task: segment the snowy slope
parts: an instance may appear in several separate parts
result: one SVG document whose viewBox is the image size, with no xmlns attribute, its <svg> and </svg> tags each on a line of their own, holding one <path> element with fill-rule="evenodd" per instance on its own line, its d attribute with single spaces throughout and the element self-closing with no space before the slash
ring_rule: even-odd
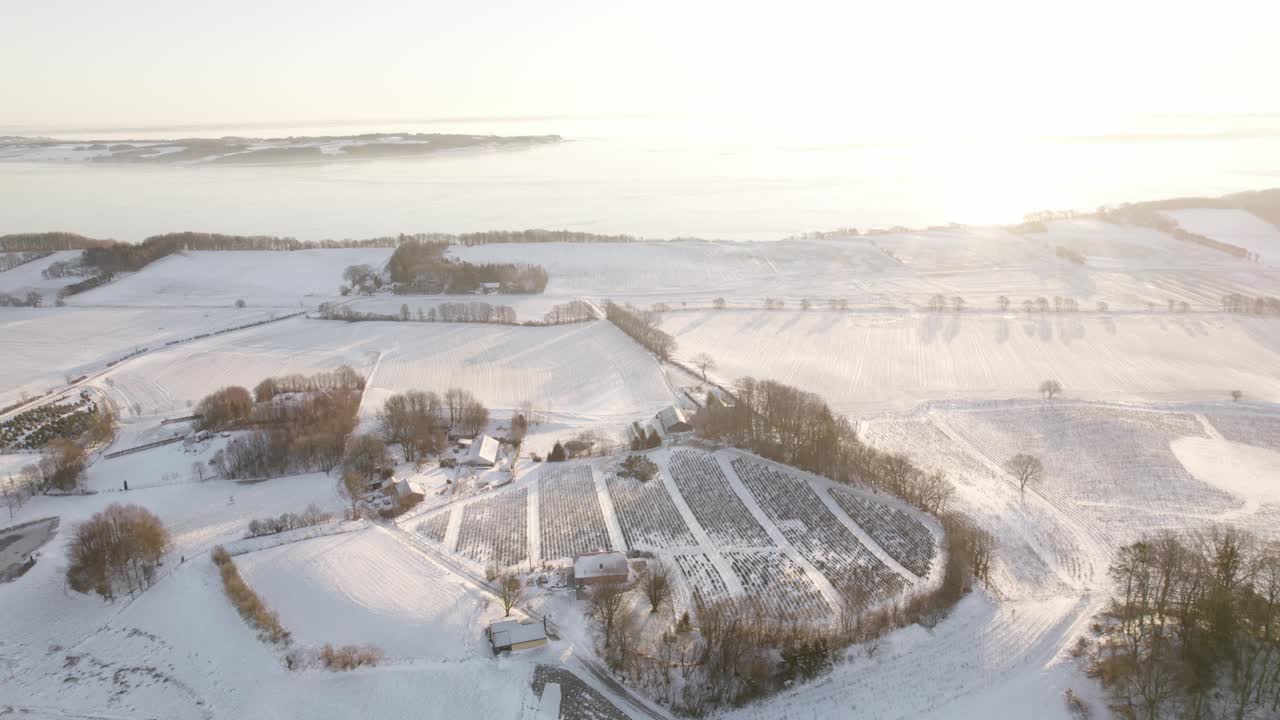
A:
<svg viewBox="0 0 1280 720">
<path fill-rule="evenodd" d="M 110 374 L 98 384 L 123 408 L 140 402 L 145 414 L 173 412 L 223 386 L 235 384 L 251 387 L 266 377 L 292 373 L 309 374 L 347 363 L 370 379 L 363 412 L 371 417 L 390 394 L 415 389 L 441 392 L 455 386 L 470 390 L 491 408 L 512 409 L 529 399 L 545 412 L 567 413 L 591 419 L 650 415 L 671 402 L 672 393 L 654 359 L 609 324 L 598 322 L 555 327 L 521 327 L 446 323 L 344 322 L 297 319 L 187 344 L 138 358 Z"/>
<path fill-rule="evenodd" d="M 1176 221 L 1178 225 L 1187 231 L 1244 248 L 1259 255 L 1261 262 L 1273 266 L 1280 264 L 1280 229 L 1245 210 L 1231 209 L 1205 209 L 1172 210 L 1163 213 Z"/>
<path fill-rule="evenodd" d="M 65 383 L 66 375 L 77 376 L 104 367 L 106 362 L 113 361 L 142 347 L 156 348 L 168 341 L 267 319 L 270 312 L 253 309 L 184 309 L 156 308 L 148 309 L 51 307 L 47 308 L 0 308 L 0 389 L 0 406 L 17 400 L 21 392 L 36 394 Z"/>
<path fill-rule="evenodd" d="M 392 254 L 389 248 L 345 248 L 292 251 L 199 251 L 172 255 L 150 264 L 140 271 L 69 299 L 71 305 L 122 306 L 231 306 L 241 299 L 251 307 L 313 307 L 324 301 L 338 297 L 344 268 L 357 264 L 369 264 L 380 270 Z"/>
<path fill-rule="evenodd" d="M 1175 399 L 1221 397 L 1237 386 L 1258 399 L 1280 400 L 1280 378 L 1267 369 L 1280 363 L 1280 344 L 1266 338 L 1280 331 L 1280 319 L 1222 316 L 1071 313 L 984 315 L 951 313 L 867 314 L 759 310 L 675 312 L 664 315 L 662 327 L 676 337 L 679 357 L 686 359 L 707 351 L 718 363 L 714 374 L 727 382 L 746 375 L 783 381 L 817 393 L 838 409 L 854 413 L 886 408 L 905 409 L 927 399 L 1030 397 L 1044 378 L 1058 378 L 1070 396 L 1113 399 Z"/>
<path fill-rule="evenodd" d="M 55 252 L 46 257 L 0 272 L 0 292 L 22 297 L 30 290 L 35 290 L 41 293 L 45 304 L 53 305 L 56 299 L 57 293 L 61 288 L 84 279 L 80 276 L 46 279 L 41 273 L 53 263 L 71 261 L 80 257 L 81 250 Z"/>
</svg>

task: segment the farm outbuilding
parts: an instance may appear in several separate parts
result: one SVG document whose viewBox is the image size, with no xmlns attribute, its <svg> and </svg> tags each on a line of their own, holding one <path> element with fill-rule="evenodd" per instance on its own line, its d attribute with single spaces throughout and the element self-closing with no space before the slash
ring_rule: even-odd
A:
<svg viewBox="0 0 1280 720">
<path fill-rule="evenodd" d="M 675 406 L 669 406 L 659 412 L 656 416 L 661 425 L 664 432 L 668 434 L 692 431 L 692 426 L 681 409 Z"/>
<path fill-rule="evenodd" d="M 489 626 L 488 633 L 492 648 L 494 653 L 534 648 L 547 644 L 548 639 L 544 623 L 523 623 L 513 620 L 505 620 L 493 623 Z"/>
<path fill-rule="evenodd" d="M 465 456 L 459 461 L 461 465 L 484 467 L 492 467 L 496 462 L 500 445 L 496 439 L 487 435 L 478 435 L 471 443 Z"/>
<path fill-rule="evenodd" d="M 402 479 L 396 481 L 393 486 L 395 495 L 403 502 L 421 502 L 425 497 L 426 491 L 420 484 L 409 480 Z"/>
<path fill-rule="evenodd" d="M 604 551 L 577 555 L 574 561 L 574 582 L 579 588 L 612 582 L 625 583 L 629 578 L 629 567 L 627 559 L 624 553 L 617 551 Z"/>
</svg>

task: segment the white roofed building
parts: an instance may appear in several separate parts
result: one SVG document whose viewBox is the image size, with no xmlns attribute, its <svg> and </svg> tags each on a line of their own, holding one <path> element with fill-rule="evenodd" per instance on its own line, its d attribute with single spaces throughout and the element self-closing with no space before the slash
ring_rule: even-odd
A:
<svg viewBox="0 0 1280 720">
<path fill-rule="evenodd" d="M 614 582 L 625 583 L 629 578 L 629 567 L 627 559 L 624 553 L 616 551 L 604 551 L 579 555 L 574 558 L 574 582 L 579 587 Z"/>
<path fill-rule="evenodd" d="M 465 456 L 459 461 L 462 465 L 482 467 L 491 467 L 496 463 L 500 444 L 495 438 L 483 434 L 476 437 L 472 442 Z"/>
<path fill-rule="evenodd" d="M 546 630 L 543 623 L 521 623 L 515 620 L 504 620 L 490 624 L 488 632 L 490 641 L 494 653 L 532 648 L 544 645 L 548 642 Z"/>
</svg>

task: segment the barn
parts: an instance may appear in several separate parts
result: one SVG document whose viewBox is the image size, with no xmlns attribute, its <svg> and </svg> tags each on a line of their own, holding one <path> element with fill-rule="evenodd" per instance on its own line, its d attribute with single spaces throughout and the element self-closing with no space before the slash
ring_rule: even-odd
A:
<svg viewBox="0 0 1280 720">
<path fill-rule="evenodd" d="M 675 406 L 669 406 L 659 412 L 656 416 L 664 432 L 668 434 L 692 431 L 692 426 L 681 409 Z"/>
<path fill-rule="evenodd" d="M 624 553 L 616 551 L 605 551 L 583 554 L 575 556 L 574 565 L 574 583 L 580 588 L 612 582 L 625 583 L 629 578 L 629 567 L 627 559 Z"/>
<path fill-rule="evenodd" d="M 547 634 L 544 623 L 534 623 L 524 624 L 514 620 L 506 620 L 493 623 L 489 626 L 488 633 L 492 648 L 495 654 L 505 651 L 522 650 L 541 646 L 547 644 Z"/>
</svg>

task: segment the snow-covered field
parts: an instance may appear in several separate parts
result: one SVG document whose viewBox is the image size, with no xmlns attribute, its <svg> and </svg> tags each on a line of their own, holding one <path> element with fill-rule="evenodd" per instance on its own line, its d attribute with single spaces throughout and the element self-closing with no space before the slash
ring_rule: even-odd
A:
<svg viewBox="0 0 1280 720">
<path fill-rule="evenodd" d="M 55 308 L 0 310 L 0 403 L 50 388 L 82 373 L 122 411 L 124 423 L 112 450 L 160 439 L 189 426 L 157 424 L 221 386 L 351 365 L 370 379 L 360 414 L 367 424 L 391 393 L 464 387 L 493 409 L 495 430 L 526 401 L 546 420 L 532 428 L 512 484 L 493 488 L 506 469 L 491 470 L 462 492 L 436 464 L 403 473 L 426 482 L 428 501 L 395 522 L 368 521 L 242 541 L 249 520 L 317 506 L 340 513 L 336 476 L 317 473 L 244 484 L 200 477 L 225 437 L 106 459 L 96 452 L 85 475 L 86 496 L 37 496 L 16 512 L 12 524 L 56 516 L 61 525 L 29 572 L 0 589 L 0 709 L 35 718 L 531 717 L 535 665 L 567 669 L 621 707 L 625 691 L 594 678 L 592 633 L 572 592 L 550 586 L 533 589 L 526 609 L 553 614 L 563 634 L 547 648 L 494 659 L 480 631 L 502 608 L 480 582 L 493 559 L 543 577 L 578 551 L 609 548 L 653 552 L 677 570 L 676 609 L 696 615 L 699 600 L 757 602 L 775 615 L 815 622 L 831 619 L 840 583 L 861 582 L 894 596 L 932 585 L 943 571 L 939 526 L 903 504 L 735 452 L 686 444 L 649 451 L 660 471 L 648 484 L 618 476 L 616 456 L 549 465 L 528 457 L 586 427 L 613 434 L 680 398 L 668 377 L 679 377 L 605 321 L 551 328 L 294 319 L 170 346 L 166 342 L 335 300 L 343 268 L 356 262 L 382 266 L 390 250 L 328 250 L 291 253 L 195 253 L 173 256 Z M 662 326 L 677 337 L 681 361 L 705 350 L 716 359 L 715 380 L 751 375 L 803 386 L 851 416 L 865 440 L 947 474 L 957 491 L 952 505 L 995 535 L 994 589 L 973 593 L 934 628 L 912 627 L 889 634 L 874 655 L 852 647 L 828 676 L 723 715 L 734 718 L 1068 717 L 1062 694 L 1068 687 L 1102 711 L 1101 693 L 1067 651 L 1105 605 L 1111 586 L 1106 572 L 1116 547 L 1158 529 L 1186 533 L 1225 523 L 1280 540 L 1280 376 L 1280 319 L 1218 313 L 1221 294 L 1279 295 L 1280 275 L 1268 250 L 1277 231 L 1235 211 L 1193 210 L 1172 214 L 1185 229 L 1259 251 L 1263 262 L 1243 261 L 1157 232 L 1084 220 L 1052 222 L 1042 234 L 955 228 L 839 239 L 754 243 L 677 242 L 458 247 L 450 253 L 477 262 L 533 262 L 547 266 L 552 281 L 545 296 L 344 298 L 354 309 L 387 312 L 471 300 L 515 306 L 520 320 L 537 319 L 551 304 L 579 297 L 670 304 Z M 161 516 L 175 540 L 157 585 L 136 598 L 107 603 L 66 589 L 66 541 L 80 521 L 114 501 L 139 503 Z M 240 570 L 302 647 L 373 642 L 388 654 L 381 666 L 342 673 L 285 670 L 282 651 L 259 641 L 225 598 L 208 549 L 234 541 Z M 1021 493 L 1002 465 L 1019 451 L 1040 456 L 1046 477 Z M 1024 313 L 1021 300 L 1061 295 L 1081 302 L 1079 313 Z M 965 298 L 966 312 L 926 313 L 921 308 L 934 293 Z M 35 460 L 36 455 L 0 455 L 0 481 Z M 1065 394 L 1046 402 L 1035 389 L 1047 377 L 1063 382 Z M 1083 266 L 1056 257 L 1059 245 L 1086 256 Z M 104 364 L 142 346 L 151 350 L 104 371 Z M 765 297 L 785 299 L 786 311 L 759 310 Z M 646 620 L 646 634 L 664 631 L 665 614 Z M 826 310 L 830 298 L 849 299 L 850 311 Z M 1165 311 L 1168 300 L 1191 303 L 1189 313 Z M 993 309 L 999 294 L 1014 301 L 1007 314 Z M 808 313 L 797 309 L 801 297 L 820 302 Z M 730 309 L 705 309 L 718 296 Z"/>
<path fill-rule="evenodd" d="M 71 261 L 79 258 L 81 251 L 58 251 L 47 256 L 4 271 L 0 271 L 0 292 L 24 298 L 28 291 L 34 290 L 40 293 L 45 305 L 54 305 L 59 290 L 67 285 L 80 281 L 83 277 L 73 276 L 58 278 L 45 278 L 41 273 L 53 263 Z"/>
<path fill-rule="evenodd" d="M 1257 254 L 1262 263 L 1274 266 L 1280 264 L 1280 229 L 1244 210 L 1232 209 L 1192 209 L 1169 211 L 1164 213 L 1175 220 L 1181 228 L 1193 233 L 1238 246 Z"/>
<path fill-rule="evenodd" d="M 367 264 L 380 269 L 391 256 L 390 248 L 344 248 L 291 251 L 197 251 L 172 255 L 150 264 L 140 271 L 68 299 L 70 305 L 95 306 L 134 306 L 157 307 L 170 306 L 230 307 L 241 299 L 250 307 L 293 308 L 313 308 L 321 302 L 338 298 L 344 269 L 350 265 Z"/>
<path fill-rule="evenodd" d="M 1280 271 L 1189 243 L 1157 231 L 1082 219 L 1048 223 L 1046 233 L 1016 234 L 1000 228 L 955 228 L 846 237 L 838 239 L 745 243 L 677 241 L 612 244 L 501 244 L 451 248 L 450 255 L 474 262 L 525 262 L 545 266 L 549 273 L 548 295 L 622 299 L 646 307 L 658 302 L 705 307 L 720 296 L 732 307 L 760 307 L 763 298 L 783 299 L 793 308 L 805 297 L 824 305 L 828 299 L 846 299 L 853 307 L 923 308 L 932 295 L 961 296 L 971 309 L 992 310 L 1001 294 L 1012 299 L 1016 308 L 1023 299 L 1071 297 L 1090 310 L 1100 301 L 1116 309 L 1145 309 L 1150 302 L 1163 308 L 1170 299 L 1201 309 L 1219 307 L 1222 295 L 1233 292 L 1256 294 L 1263 288 L 1280 286 Z M 1056 256 L 1059 245 L 1086 254 L 1085 265 L 1078 265 Z"/>
<path fill-rule="evenodd" d="M 451 387 L 467 388 L 491 408 L 510 410 L 530 400 L 540 412 L 573 415 L 584 421 L 646 417 L 672 402 L 673 394 L 655 360 L 608 323 L 598 322 L 552 327 L 521 327 L 448 323 L 346 322 L 296 319 L 182 345 L 133 360 L 96 383 L 123 408 L 139 403 L 144 414 L 165 413 L 183 409 L 220 387 L 236 384 L 251 387 L 266 377 L 293 373 L 310 374 L 348 363 L 370 380 L 362 412 L 371 417 L 390 394 L 416 389 L 442 392 Z"/>
<path fill-rule="evenodd" d="M 0 406 L 16 401 L 22 392 L 34 395 L 65 384 L 67 376 L 74 377 L 102 369 L 107 363 L 143 348 L 160 348 L 167 342 L 213 331 L 268 319 L 271 312 L 250 308 L 193 309 L 155 308 L 147 309 L 109 308 L 46 307 L 42 308 L 0 308 Z"/>
<path fill-rule="evenodd" d="M 925 400 L 970 398 L 989 399 L 1034 396 L 1039 383 L 1048 377 L 1060 380 L 1069 396 L 1097 399 L 1188 399 L 1225 398 L 1231 389 L 1242 389 L 1249 397 L 1280 401 L 1280 377 L 1270 369 L 1280 364 L 1280 319 L 1194 314 L 1011 313 L 984 315 L 957 313 L 845 313 L 825 311 L 722 311 L 671 312 L 663 317 L 663 327 L 678 341 L 678 356 L 685 359 L 707 351 L 718 364 L 713 374 L 727 382 L 746 375 L 783 381 L 817 393 L 840 410 L 856 413 L 890 408 L 903 410 Z"/>
</svg>

